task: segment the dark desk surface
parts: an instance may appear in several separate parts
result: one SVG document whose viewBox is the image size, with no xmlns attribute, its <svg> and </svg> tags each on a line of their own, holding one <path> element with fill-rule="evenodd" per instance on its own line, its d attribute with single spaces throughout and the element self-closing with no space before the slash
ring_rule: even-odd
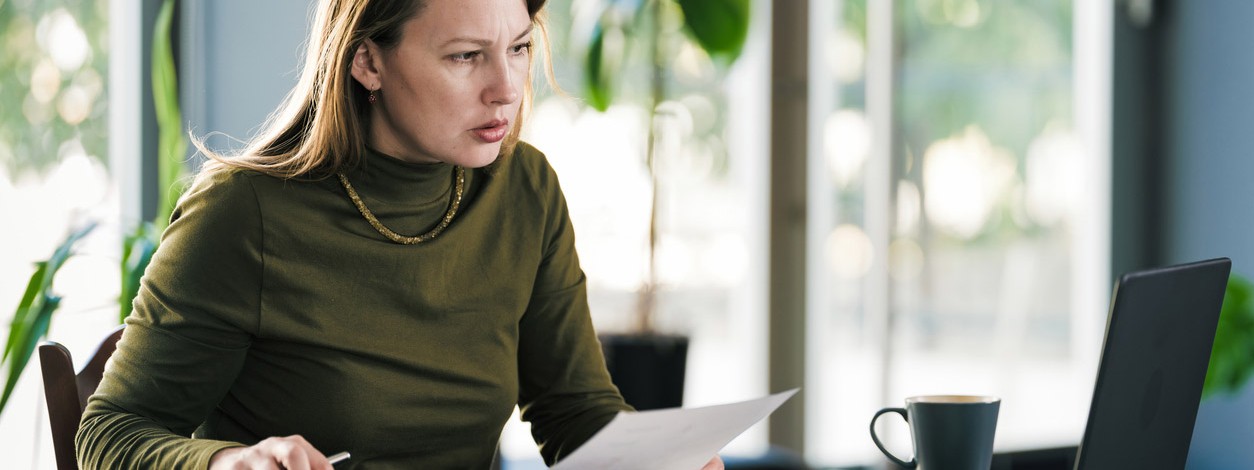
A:
<svg viewBox="0 0 1254 470">
<path fill-rule="evenodd" d="M 1071 446 L 994 454 L 991 470 L 1073 470 L 1077 447 Z M 822 468 L 808 467 L 793 455 L 785 451 L 771 451 L 760 457 L 749 458 L 739 457 L 725 457 L 726 470 L 896 470 L 901 468 L 885 460 L 879 465 L 856 467 Z"/>
</svg>

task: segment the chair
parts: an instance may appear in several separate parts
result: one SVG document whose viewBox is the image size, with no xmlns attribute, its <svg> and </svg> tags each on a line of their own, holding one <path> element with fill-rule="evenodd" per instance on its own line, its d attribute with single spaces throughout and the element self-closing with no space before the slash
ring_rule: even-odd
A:
<svg viewBox="0 0 1254 470">
<path fill-rule="evenodd" d="M 104 339 L 91 359 L 81 372 L 75 373 L 71 354 L 63 345 L 48 340 L 40 344 L 39 353 L 57 466 L 61 470 L 78 469 L 74 441 L 88 397 L 96 390 L 102 378 L 105 366 L 123 332 L 123 326 L 120 326 Z"/>
</svg>

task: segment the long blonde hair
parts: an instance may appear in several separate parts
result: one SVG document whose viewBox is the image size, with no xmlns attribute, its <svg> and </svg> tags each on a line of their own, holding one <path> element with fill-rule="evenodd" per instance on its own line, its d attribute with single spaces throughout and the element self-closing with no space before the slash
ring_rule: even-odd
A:
<svg viewBox="0 0 1254 470">
<path fill-rule="evenodd" d="M 386 50 L 395 47 L 400 41 L 404 23 L 420 13 L 428 0 L 321 0 L 311 29 L 302 71 L 297 84 L 263 126 L 261 131 L 236 155 L 225 155 L 209 150 L 202 139 L 192 137 L 193 144 L 209 159 L 202 168 L 202 175 L 223 171 L 246 169 L 281 178 L 306 177 L 320 179 L 357 165 L 365 149 L 368 132 L 368 91 L 351 76 L 351 64 L 357 49 L 368 38 Z M 501 155 L 509 155 L 516 145 L 531 101 L 532 81 L 530 72 L 525 79 L 522 100 L 514 125 L 502 143 Z M 541 10 L 547 0 L 524 0 L 544 52 L 545 71 L 552 84 L 552 68 L 547 45 L 547 31 Z"/>
</svg>

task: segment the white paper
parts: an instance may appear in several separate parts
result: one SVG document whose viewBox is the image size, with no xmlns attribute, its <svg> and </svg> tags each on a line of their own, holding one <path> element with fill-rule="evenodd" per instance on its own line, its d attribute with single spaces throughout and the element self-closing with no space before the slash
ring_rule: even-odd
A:
<svg viewBox="0 0 1254 470">
<path fill-rule="evenodd" d="M 699 470 L 727 444 L 751 426 L 764 418 L 799 390 L 791 390 L 744 402 L 689 409 L 678 408 L 637 412 L 621 412 L 606 426 L 573 453 L 556 464 L 554 470 L 595 469 L 618 470 L 646 469 L 653 470 Z"/>
</svg>

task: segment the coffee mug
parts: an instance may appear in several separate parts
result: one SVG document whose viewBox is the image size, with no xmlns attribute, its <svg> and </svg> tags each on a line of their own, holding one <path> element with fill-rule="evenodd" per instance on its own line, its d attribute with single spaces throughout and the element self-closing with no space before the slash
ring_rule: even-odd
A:
<svg viewBox="0 0 1254 470">
<path fill-rule="evenodd" d="M 988 469 L 991 465 L 994 438 L 1000 402 L 999 398 L 983 396 L 944 395 L 910 397 L 906 399 L 906 408 L 885 408 L 878 411 L 871 420 L 870 431 L 875 445 L 892 461 L 906 468 L 919 468 L 924 470 L 971 469 Z M 897 458 L 884 448 L 875 431 L 875 421 L 884 413 L 899 413 L 910 426 L 915 458 L 907 462 Z"/>
</svg>

